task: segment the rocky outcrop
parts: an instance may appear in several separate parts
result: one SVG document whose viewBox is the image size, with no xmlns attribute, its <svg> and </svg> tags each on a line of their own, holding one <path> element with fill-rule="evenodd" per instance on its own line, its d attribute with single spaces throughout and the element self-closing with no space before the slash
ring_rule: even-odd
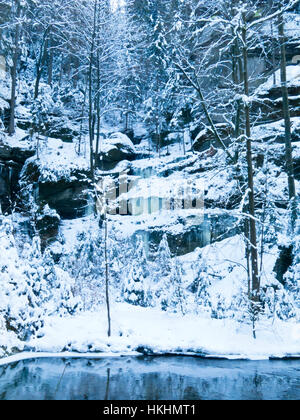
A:
<svg viewBox="0 0 300 420">
<path fill-rule="evenodd" d="M 89 199 L 87 189 L 88 185 L 87 182 L 79 179 L 74 180 L 75 176 L 72 181 L 61 180 L 56 183 L 47 182 L 38 184 L 39 197 L 39 201 L 45 202 L 53 209 L 55 209 L 60 216 L 65 219 L 72 219 L 81 217 L 88 213 Z"/>
<path fill-rule="evenodd" d="M 34 150 L 30 150 L 30 149 L 12 146 L 8 146 L 10 145 L 3 143 L 0 142 L 0 161 L 12 161 L 16 163 L 21 164 L 23 165 L 27 159 L 33 156 L 34 156 L 35 152 Z"/>
<path fill-rule="evenodd" d="M 276 143 L 285 143 L 285 124 L 283 119 L 272 123 L 268 123 L 262 124 L 257 126 L 252 129 L 252 135 L 253 139 L 264 144 L 267 142 L 272 141 Z M 296 142 L 300 140 L 300 117 L 291 118 L 291 133 L 292 141 Z"/>
<path fill-rule="evenodd" d="M 61 218 L 68 219 L 72 219 L 83 216 L 87 213 L 89 204 L 89 197 L 88 192 L 89 182 L 87 176 L 88 174 L 81 170 L 73 170 L 69 178 L 63 178 L 53 181 L 44 181 L 41 176 L 40 169 L 37 161 L 33 160 L 28 160 L 22 172 L 20 183 L 22 187 L 22 195 L 25 202 L 29 201 L 30 197 L 34 196 L 35 200 L 38 205 L 48 205 L 50 208 L 55 210 Z"/>
<path fill-rule="evenodd" d="M 272 76 L 256 90 L 256 99 L 252 103 L 252 112 L 256 115 L 257 121 L 266 121 L 270 122 L 279 120 L 283 118 L 282 92 L 280 82 L 280 69 L 275 74 L 276 83 L 274 86 L 274 76 Z M 290 110 L 291 117 L 300 117 L 300 67 L 296 65 L 287 67 L 287 78 L 288 82 L 287 84 L 289 96 Z"/>
<path fill-rule="evenodd" d="M 104 144 L 102 149 L 102 153 L 98 156 L 97 160 L 99 168 L 105 170 L 109 170 L 113 168 L 120 162 L 124 160 L 132 161 L 136 156 L 136 151 L 134 145 L 127 135 L 120 133 L 113 133 L 109 139 L 104 140 Z"/>
<path fill-rule="evenodd" d="M 197 217 L 193 216 L 185 218 L 179 217 L 177 222 L 172 225 L 161 228 L 162 227 L 150 227 L 146 230 L 138 230 L 135 235 L 143 238 L 145 243 L 149 244 L 150 248 L 147 252 L 151 253 L 155 253 L 164 235 L 166 234 L 171 253 L 174 256 L 181 256 L 193 252 L 196 248 L 200 248 L 212 243 L 228 238 L 238 233 L 239 229 L 235 224 L 236 219 L 234 217 L 224 213 L 202 217 L 203 216 Z"/>
<path fill-rule="evenodd" d="M 215 138 L 215 136 L 211 128 L 207 127 L 200 132 L 196 137 L 193 143 L 193 148 L 195 151 L 202 152 L 206 150 L 211 148 L 212 146 L 219 147 L 219 145 Z M 225 124 L 217 124 L 216 126 L 220 134 L 222 139 L 227 146 L 231 141 L 234 134 L 232 126 Z"/>
<path fill-rule="evenodd" d="M 61 116 L 59 117 L 53 117 L 49 116 L 49 120 L 44 124 L 42 129 L 40 130 L 39 134 L 44 136 L 62 140 L 63 142 L 72 143 L 74 139 L 79 136 L 78 131 L 74 128 L 69 120 Z M 23 130 L 32 130 L 32 124 L 30 120 L 21 118 L 17 120 L 17 126 Z"/>
<path fill-rule="evenodd" d="M 12 203 L 14 203 L 19 189 L 18 182 L 20 173 L 23 165 L 26 160 L 34 155 L 34 151 L 27 148 L 16 145 L 15 146 L 11 146 L 5 142 L 4 136 L 0 141 L 0 203 L 2 211 L 6 212 L 10 210 Z M 23 139 L 24 141 L 27 139 Z"/>
</svg>

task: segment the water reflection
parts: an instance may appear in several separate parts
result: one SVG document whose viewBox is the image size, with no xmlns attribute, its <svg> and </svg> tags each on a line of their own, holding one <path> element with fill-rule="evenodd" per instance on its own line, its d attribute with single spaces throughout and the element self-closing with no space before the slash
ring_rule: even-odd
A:
<svg viewBox="0 0 300 420">
<path fill-rule="evenodd" d="M 269 361 L 255 362 L 203 360 L 196 358 L 183 357 L 135 358 L 127 358 L 93 360 L 81 359 L 38 359 L 23 361 L 9 365 L 0 367 L 0 400 L 7 400 L 23 399 L 28 400 L 118 400 L 122 399 L 129 400 L 181 400 L 246 399 L 250 400 L 273 399 L 287 399 L 296 400 L 300 399 L 300 361 Z"/>
</svg>

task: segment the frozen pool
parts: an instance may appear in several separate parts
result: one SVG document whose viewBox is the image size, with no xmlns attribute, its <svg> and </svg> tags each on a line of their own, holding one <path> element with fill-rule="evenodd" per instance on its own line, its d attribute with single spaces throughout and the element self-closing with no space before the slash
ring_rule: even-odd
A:
<svg viewBox="0 0 300 420">
<path fill-rule="evenodd" d="M 209 360 L 193 357 L 163 357 L 131 357 L 92 359 L 36 359 L 20 361 L 9 365 L 0 366 L 0 400 L 30 399 L 37 400 L 106 400 L 176 400 L 249 399 L 253 400 L 270 399 L 277 399 L 296 400 L 300 399 L 300 361 L 241 361 Z"/>
</svg>

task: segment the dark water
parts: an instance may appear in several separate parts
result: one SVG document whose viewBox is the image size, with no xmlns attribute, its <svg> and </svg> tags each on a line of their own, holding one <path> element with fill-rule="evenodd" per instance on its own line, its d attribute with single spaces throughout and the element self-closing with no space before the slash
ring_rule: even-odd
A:
<svg viewBox="0 0 300 420">
<path fill-rule="evenodd" d="M 10 365 L 0 366 L 0 400 L 7 400 L 107 400 L 162 400 L 217 400 L 221 399 L 230 400 L 242 399 L 251 400 L 271 399 L 276 400 L 300 400 L 300 361 L 262 361 L 258 362 L 210 360 L 206 360 L 190 357 L 161 357 L 157 358 L 145 357 L 135 358 L 125 357 L 116 359 L 112 358 L 96 360 L 84 359 L 37 359 L 18 362 Z"/>
</svg>

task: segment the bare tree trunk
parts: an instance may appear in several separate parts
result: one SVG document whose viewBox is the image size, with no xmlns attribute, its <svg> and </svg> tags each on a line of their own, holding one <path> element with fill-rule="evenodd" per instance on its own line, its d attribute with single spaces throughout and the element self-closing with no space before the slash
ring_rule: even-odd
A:
<svg viewBox="0 0 300 420">
<path fill-rule="evenodd" d="M 87 74 L 86 80 L 84 93 L 84 97 L 82 105 L 81 117 L 80 126 L 80 132 L 78 146 L 78 155 L 82 154 L 81 153 L 82 136 L 84 119 L 85 110 L 87 93 L 88 87 L 88 76 Z"/>
<path fill-rule="evenodd" d="M 44 34 L 42 42 L 40 49 L 40 53 L 39 58 L 37 62 L 36 69 L 37 74 L 36 75 L 36 81 L 35 86 L 34 99 L 38 98 L 39 92 L 39 87 L 43 69 L 45 63 L 47 58 L 48 40 L 48 33 L 50 28 L 47 28 Z"/>
<path fill-rule="evenodd" d="M 225 151 L 231 162 L 235 163 L 235 159 L 234 158 L 231 154 L 223 141 L 215 124 L 214 123 L 207 107 L 199 81 L 197 77 L 195 81 L 193 81 L 189 75 L 181 65 L 175 62 L 174 61 L 174 65 L 182 72 L 184 76 L 194 89 L 195 89 L 199 96 L 201 105 L 205 114 L 206 117 L 212 130 L 216 140 L 222 149 Z"/>
<path fill-rule="evenodd" d="M 95 159 L 97 163 L 98 161 L 100 143 L 100 134 L 101 120 L 100 97 L 101 79 L 100 58 L 99 48 L 100 48 L 99 42 L 97 42 L 97 86 L 96 107 L 97 118 L 96 141 L 96 146 Z M 100 21 L 99 23 L 98 21 L 98 29 L 99 27 Z"/>
<path fill-rule="evenodd" d="M 107 214 L 105 210 L 105 222 L 104 220 L 105 226 L 105 268 L 106 288 L 106 301 L 107 309 L 108 329 L 108 337 L 112 336 L 111 335 L 111 318 L 110 309 L 109 288 L 109 276 L 108 255 L 108 229 Z M 106 207 L 106 202 L 105 205 Z"/>
<path fill-rule="evenodd" d="M 258 261 L 257 238 L 255 215 L 254 181 L 252 154 L 251 126 L 250 113 L 250 104 L 246 101 L 245 108 L 245 120 L 246 130 L 247 152 L 248 187 L 249 191 L 249 214 L 250 218 L 249 223 L 250 239 L 251 273 L 251 299 L 253 303 L 253 309 L 256 314 L 258 304 L 260 301 L 260 282 L 258 270 Z M 242 30 L 243 48 L 244 83 L 244 91 L 246 98 L 249 96 L 249 86 L 248 63 L 247 33 L 246 20 L 244 17 L 244 22 Z M 255 327 L 253 331 L 255 338 Z"/>
<path fill-rule="evenodd" d="M 278 27 L 280 44 L 281 52 L 281 83 L 282 91 L 283 107 L 283 111 L 285 123 L 285 146 L 286 162 L 286 166 L 288 177 L 289 200 L 292 206 L 292 230 L 294 230 L 297 218 L 296 197 L 296 193 L 294 173 L 292 152 L 291 137 L 291 123 L 288 92 L 287 83 L 286 60 L 286 39 L 284 31 L 284 26 L 283 15 L 281 14 L 278 20 Z"/>
<path fill-rule="evenodd" d="M 93 30 L 90 54 L 89 73 L 89 129 L 90 151 L 90 162 L 91 178 L 93 183 L 95 182 L 94 163 L 94 111 L 93 88 L 93 70 L 94 54 L 96 34 L 97 24 L 97 18 L 98 0 L 94 0 L 94 19 Z"/>
<path fill-rule="evenodd" d="M 53 47 L 53 43 L 51 34 L 49 35 L 48 54 L 48 83 L 50 87 L 52 87 L 53 81 Z"/>
<path fill-rule="evenodd" d="M 61 87 L 63 77 L 63 73 L 64 61 L 63 56 L 61 56 L 60 66 L 60 70 L 58 84 L 59 82 L 59 87 Z"/>
<path fill-rule="evenodd" d="M 276 47 L 275 48 L 274 29 L 274 25 L 272 19 L 270 23 L 271 27 L 271 33 L 272 51 L 272 57 L 273 75 L 273 81 L 274 87 L 276 84 L 276 57 L 275 53 Z M 270 13 L 274 12 L 274 0 L 269 0 L 269 11 Z"/>
<path fill-rule="evenodd" d="M 19 46 L 21 30 L 20 24 L 19 20 L 21 16 L 21 5 L 19 0 L 17 0 L 16 18 L 17 19 L 15 31 L 14 45 L 13 64 L 11 71 L 11 88 L 10 111 L 10 116 L 8 133 L 11 137 L 15 132 L 15 118 L 16 96 L 17 74 L 17 70 L 19 59 Z"/>
</svg>

